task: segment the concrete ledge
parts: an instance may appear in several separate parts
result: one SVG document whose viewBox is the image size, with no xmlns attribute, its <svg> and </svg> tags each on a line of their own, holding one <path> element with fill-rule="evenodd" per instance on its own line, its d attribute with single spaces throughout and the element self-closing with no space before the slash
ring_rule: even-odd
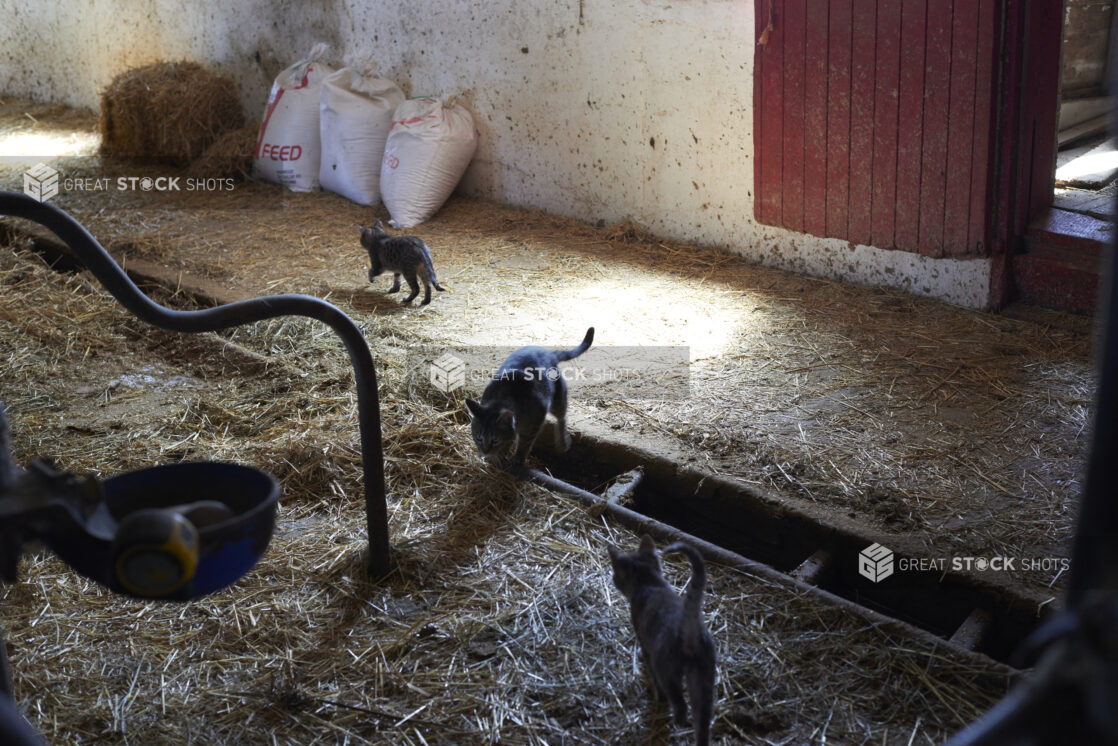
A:
<svg viewBox="0 0 1118 746">
<path fill-rule="evenodd" d="M 1018 300 L 1052 309 L 1082 314 L 1092 314 L 1096 306 L 1101 258 L 1112 239 L 1114 224 L 1086 215 L 1050 207 L 1039 215 L 1029 227 L 1026 240 L 1027 252 L 1013 257 L 1013 276 Z"/>
<path fill-rule="evenodd" d="M 1030 243 L 1076 250 L 1097 257 L 1111 240 L 1114 232 L 1114 227 L 1112 223 L 1083 214 L 1055 208 L 1049 208 L 1043 212 L 1030 224 L 1027 234 Z"/>
</svg>

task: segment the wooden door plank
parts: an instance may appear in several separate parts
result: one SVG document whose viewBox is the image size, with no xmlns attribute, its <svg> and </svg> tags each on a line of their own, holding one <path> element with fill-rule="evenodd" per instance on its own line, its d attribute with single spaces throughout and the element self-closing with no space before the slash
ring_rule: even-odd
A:
<svg viewBox="0 0 1118 746">
<path fill-rule="evenodd" d="M 924 61 L 926 6 L 925 0 L 903 0 L 902 4 L 898 114 L 897 176 L 896 191 L 895 244 L 898 248 L 910 251 L 919 251 L 920 178 L 924 95 Z"/>
<path fill-rule="evenodd" d="M 899 98 L 901 21 L 902 0 L 879 0 L 877 12 L 877 38 L 874 122 L 874 152 L 871 218 L 871 244 L 880 248 L 895 248 L 895 225 L 897 190 L 898 106 Z"/>
<path fill-rule="evenodd" d="M 925 64 L 923 139 L 920 187 L 919 248 L 921 254 L 936 257 L 943 256 L 944 220 L 951 57 L 952 41 L 952 0 L 928 0 Z"/>
<path fill-rule="evenodd" d="M 828 116 L 828 0 L 806 0 L 805 52 L 805 142 L 804 179 L 804 232 L 823 237 L 826 233 L 826 195 Z"/>
<path fill-rule="evenodd" d="M 872 180 L 874 135 L 873 131 L 874 115 L 876 49 L 876 0 L 854 0 L 852 15 L 851 131 L 850 162 L 849 226 L 847 240 L 860 244 L 869 244 L 871 231 L 870 224 L 872 196 Z"/>
<path fill-rule="evenodd" d="M 828 123 L 826 201 L 826 236 L 847 239 L 848 232 L 851 108 L 850 104 L 852 15 L 852 0 L 834 0 L 829 11 L 828 80 Z"/>
<path fill-rule="evenodd" d="M 779 225 L 782 221 L 783 141 L 783 23 L 775 23 L 766 45 L 757 45 L 754 65 L 758 66 L 755 72 L 755 194 L 755 213 L 757 221 L 770 225 Z M 767 2 L 757 2 L 757 17 L 758 39 L 768 23 Z M 782 0 L 772 0 L 774 19 L 782 19 Z"/>
<path fill-rule="evenodd" d="M 804 184 L 804 152 L 805 18 L 806 0 L 785 0 L 784 36 L 783 161 L 782 204 L 782 226 L 799 232 L 803 230 Z"/>
<path fill-rule="evenodd" d="M 951 46 L 946 168 L 946 189 L 944 209 L 943 253 L 947 255 L 961 255 L 969 252 L 972 248 L 968 245 L 970 198 L 970 191 L 973 185 L 971 170 L 975 123 L 975 96 L 979 9 L 978 2 L 955 2 Z"/>
<path fill-rule="evenodd" d="M 977 20 L 975 89 L 974 104 L 974 128 L 972 138 L 971 182 L 967 245 L 975 252 L 981 254 L 989 250 L 992 225 L 990 212 L 992 203 L 990 186 L 993 182 L 991 176 L 994 166 L 992 151 L 994 124 L 994 71 L 996 66 L 995 51 L 995 31 L 997 27 L 997 0 L 980 0 Z"/>
</svg>

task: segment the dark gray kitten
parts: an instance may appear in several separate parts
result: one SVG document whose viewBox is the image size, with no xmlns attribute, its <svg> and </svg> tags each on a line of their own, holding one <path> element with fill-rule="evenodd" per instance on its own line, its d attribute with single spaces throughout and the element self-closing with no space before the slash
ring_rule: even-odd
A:
<svg viewBox="0 0 1118 746">
<path fill-rule="evenodd" d="M 570 350 L 556 351 L 537 346 L 522 347 L 507 357 L 486 387 L 480 401 L 466 399 L 474 440 L 482 456 L 503 466 L 522 467 L 531 448 L 542 429 L 549 413 L 556 417 L 555 444 L 558 451 L 563 452 L 569 447 L 570 437 L 566 430 L 567 385 L 558 368 L 559 363 L 572 359 L 584 353 L 592 344 L 595 330 L 591 326 L 579 346 Z"/>
<path fill-rule="evenodd" d="M 611 545 L 608 550 L 613 570 L 613 583 L 630 602 L 632 620 L 644 657 L 657 689 L 669 701 L 677 725 L 687 725 L 687 706 L 682 695 L 685 680 L 696 716 L 696 743 L 702 746 L 709 744 L 713 713 L 716 657 L 713 641 L 702 620 L 701 611 L 706 575 L 704 562 L 697 550 L 683 542 L 672 543 L 661 554 L 680 552 L 687 556 L 692 566 L 692 576 L 685 596 L 681 597 L 663 578 L 653 539 L 645 534 L 637 551 L 628 554 Z"/>
<path fill-rule="evenodd" d="M 428 246 L 416 236 L 391 236 L 385 230 L 379 218 L 372 227 L 362 227 L 360 237 L 361 244 L 369 253 L 371 264 L 369 279 L 372 283 L 376 277 L 386 270 L 393 272 L 394 282 L 388 293 L 400 291 L 402 275 L 413 292 L 402 301 L 409 304 L 419 293 L 417 276 L 423 279 L 425 294 L 422 306 L 431 301 L 431 284 L 439 291 L 445 290 L 437 281 Z"/>
</svg>

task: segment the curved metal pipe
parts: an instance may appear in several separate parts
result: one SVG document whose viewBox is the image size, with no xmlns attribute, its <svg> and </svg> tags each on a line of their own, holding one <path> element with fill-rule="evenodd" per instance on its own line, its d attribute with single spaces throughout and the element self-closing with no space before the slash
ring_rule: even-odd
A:
<svg viewBox="0 0 1118 746">
<path fill-rule="evenodd" d="M 174 331 L 194 333 L 214 331 L 287 315 L 303 316 L 327 323 L 343 342 L 354 370 L 364 475 L 369 548 L 369 571 L 374 577 L 387 573 L 390 564 L 379 400 L 373 358 L 361 331 L 345 313 L 330 303 L 310 296 L 293 294 L 276 295 L 235 302 L 207 309 L 191 311 L 172 310 L 155 303 L 143 294 L 111 256 L 83 226 L 62 210 L 19 193 L 0 191 L 0 214 L 28 219 L 49 229 L 64 241 L 113 296 L 130 312 L 152 325 Z"/>
</svg>

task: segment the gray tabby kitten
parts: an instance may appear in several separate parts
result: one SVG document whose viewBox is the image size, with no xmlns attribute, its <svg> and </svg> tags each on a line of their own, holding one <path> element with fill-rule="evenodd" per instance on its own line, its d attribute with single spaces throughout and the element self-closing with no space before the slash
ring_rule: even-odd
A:
<svg viewBox="0 0 1118 746">
<path fill-rule="evenodd" d="M 672 543 L 661 554 L 680 552 L 687 556 L 692 566 L 692 577 L 685 596 L 681 598 L 662 576 L 653 540 L 645 534 L 637 551 L 625 554 L 613 545 L 608 546 L 613 572 L 613 583 L 630 602 L 632 620 L 647 666 L 650 670 L 657 690 L 668 700 L 677 725 L 687 725 L 687 707 L 683 695 L 683 685 L 686 680 L 696 718 L 696 743 L 702 746 L 709 744 L 713 713 L 716 657 L 713 641 L 702 620 L 701 609 L 706 577 L 705 564 L 697 550 L 683 542 Z"/>
<path fill-rule="evenodd" d="M 481 401 L 466 399 L 474 440 L 482 456 L 503 466 L 522 467 L 531 448 L 542 429 L 549 413 L 556 417 L 555 444 L 557 451 L 564 452 L 570 446 L 570 437 L 566 430 L 567 385 L 558 368 L 559 363 L 572 359 L 584 353 L 592 344 L 595 330 L 591 326 L 580 345 L 570 350 L 556 351 L 537 346 L 522 347 L 507 357 L 484 390 Z"/>
<path fill-rule="evenodd" d="M 431 284 L 439 291 L 445 290 L 437 281 L 428 246 L 416 236 L 391 236 L 385 230 L 379 218 L 372 227 L 361 227 L 360 242 L 368 252 L 371 262 L 369 273 L 369 282 L 386 270 L 393 272 L 394 282 L 388 293 L 398 292 L 401 287 L 401 275 L 406 280 L 412 292 L 402 302 L 408 304 L 419 294 L 417 275 L 423 279 L 425 295 L 421 305 L 427 305 L 431 299 Z"/>
</svg>

